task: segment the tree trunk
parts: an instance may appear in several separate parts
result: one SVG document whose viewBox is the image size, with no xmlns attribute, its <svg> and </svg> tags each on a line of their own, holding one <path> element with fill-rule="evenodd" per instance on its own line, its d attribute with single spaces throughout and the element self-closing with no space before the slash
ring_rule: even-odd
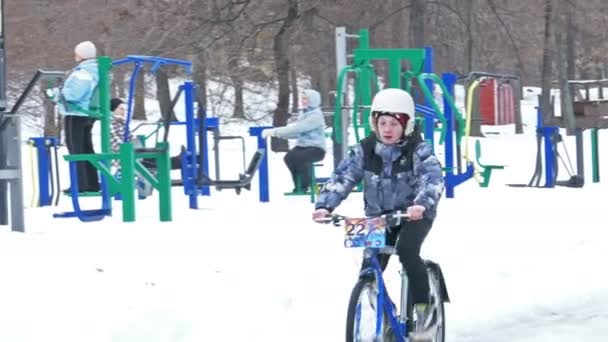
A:
<svg viewBox="0 0 608 342">
<path fill-rule="evenodd" d="M 234 89 L 234 99 L 233 118 L 241 119 L 245 119 L 244 112 L 244 104 L 243 93 L 244 83 L 240 74 L 239 61 L 237 53 L 230 57 L 228 63 L 228 68 L 232 85 Z"/>
<path fill-rule="evenodd" d="M 194 58 L 193 79 L 197 86 L 197 98 L 199 105 L 204 107 L 206 110 L 207 106 L 207 65 L 206 61 L 207 59 L 207 55 L 206 51 L 202 51 Z"/>
<path fill-rule="evenodd" d="M 473 28 L 472 29 L 473 23 L 473 0 L 466 0 L 465 3 L 466 10 L 465 8 L 466 32 L 467 32 L 465 53 L 466 59 L 466 67 L 465 74 L 472 72 L 473 68 L 474 45 Z"/>
<path fill-rule="evenodd" d="M 41 97 L 43 105 L 43 127 L 42 127 L 44 136 L 56 136 L 61 138 L 61 119 L 59 114 L 56 114 L 55 108 L 55 104 L 44 96 L 44 91 L 48 88 L 56 86 L 57 85 L 51 85 L 47 82 L 42 81 L 38 83 L 41 91 Z M 45 32 L 52 32 L 55 28 L 56 22 L 50 14 L 49 15 L 52 6 L 49 2 L 43 1 L 36 1 L 34 4 L 38 14 L 41 14 L 42 19 L 39 24 L 40 24 Z M 46 65 L 53 65 L 54 61 L 52 57 L 46 54 L 44 59 Z"/>
<path fill-rule="evenodd" d="M 411 48 L 420 48 L 424 47 L 425 41 L 425 27 L 424 23 L 425 17 L 425 0 L 411 0 L 411 7 L 409 21 L 410 26 L 409 29 L 411 40 L 410 42 Z"/>
<path fill-rule="evenodd" d="M 51 87 L 45 82 L 41 81 L 39 84 L 40 91 L 43 109 L 43 136 L 53 136 L 60 137 L 60 120 L 58 120 L 59 116 L 55 110 L 55 103 L 52 101 L 46 98 L 45 93 L 46 89 Z"/>
<path fill-rule="evenodd" d="M 566 126 L 567 135 L 574 135 L 576 125 L 574 116 L 572 96 L 568 81 L 568 56 L 558 52 L 557 57 L 558 63 L 561 112 L 565 128 Z M 562 27 L 566 27 L 570 28 L 571 16 L 570 6 L 566 3 L 563 3 L 557 6 L 556 10 L 559 14 L 559 19 L 558 23 L 562 23 Z M 567 51 L 568 47 L 568 33 L 565 34 L 556 26 L 555 35 L 557 51 Z"/>
<path fill-rule="evenodd" d="M 567 75 L 569 80 L 573 80 L 576 78 L 575 71 L 575 59 L 576 37 L 576 32 L 577 28 L 575 27 L 571 5 L 567 3 L 567 25 L 566 42 L 567 64 Z"/>
<path fill-rule="evenodd" d="M 290 29 L 298 18 L 298 0 L 288 0 L 289 6 L 287 16 L 284 20 L 282 25 L 273 39 L 273 52 L 275 65 L 275 69 L 278 81 L 278 103 L 273 115 L 273 127 L 286 126 L 288 118 L 290 89 L 289 78 L 289 71 L 290 67 L 289 54 L 289 49 Z M 289 146 L 287 140 L 273 138 L 271 141 L 271 149 L 275 152 L 284 152 L 288 150 Z"/>
<path fill-rule="evenodd" d="M 126 75 L 126 71 L 122 68 L 115 68 L 112 72 L 113 80 L 112 85 L 114 97 L 117 97 L 122 99 L 126 99 L 128 95 L 128 91 L 125 83 Z"/>
<path fill-rule="evenodd" d="M 542 92 L 540 101 L 540 105 L 543 121 L 552 116 L 551 98 L 550 93 L 552 82 L 552 58 L 554 45 L 552 43 L 552 32 L 553 28 L 552 21 L 553 7 L 552 0 L 545 0 L 544 29 L 544 35 L 543 44 L 544 44 L 542 61 L 541 82 L 541 86 Z"/>
<path fill-rule="evenodd" d="M 136 90 L 134 101 L 134 108 L 133 112 L 132 119 L 137 120 L 147 120 L 145 109 L 145 84 L 144 71 L 142 67 L 137 77 Z"/>
<path fill-rule="evenodd" d="M 155 78 L 156 85 L 157 91 L 156 96 L 159 103 L 159 107 L 161 115 L 161 119 L 164 121 L 168 114 L 171 121 L 178 121 L 172 108 L 171 107 L 171 97 L 168 77 L 165 71 L 161 69 L 156 71 Z"/>
<path fill-rule="evenodd" d="M 406 30 L 407 32 L 406 19 L 406 10 L 402 10 L 398 13 L 393 15 L 391 24 L 393 28 L 391 31 L 392 46 L 396 48 L 406 48 L 408 45 Z M 392 0 L 391 6 L 393 11 L 401 8 L 404 4 L 402 0 Z"/>
<path fill-rule="evenodd" d="M 291 94 L 291 99 L 292 105 L 291 112 L 293 113 L 297 113 L 299 108 L 299 97 L 298 84 L 297 73 L 295 65 L 295 61 L 294 63 L 290 63 L 290 72 Z"/>
</svg>

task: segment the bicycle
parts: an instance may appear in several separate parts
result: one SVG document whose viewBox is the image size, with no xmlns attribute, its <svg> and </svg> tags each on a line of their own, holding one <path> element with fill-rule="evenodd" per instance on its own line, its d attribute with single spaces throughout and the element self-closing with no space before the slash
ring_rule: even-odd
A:
<svg viewBox="0 0 608 342">
<path fill-rule="evenodd" d="M 367 267 L 361 270 L 359 279 L 352 290 L 347 313 L 346 332 L 346 342 L 413 342 L 410 333 L 415 332 L 416 320 L 413 304 L 407 300 L 412 297 L 408 289 L 408 279 L 402 267 L 401 276 L 400 313 L 387 292 L 380 264 L 377 257 L 380 254 L 397 255 L 395 246 L 385 246 L 385 236 L 387 227 L 397 226 L 401 218 L 407 218 L 406 214 L 397 213 L 368 218 L 352 218 L 334 214 L 323 221 L 332 223 L 336 226 L 343 226 L 345 230 L 345 238 L 344 245 L 348 248 L 365 248 L 363 257 L 368 259 Z M 444 303 L 449 301 L 446 284 L 440 266 L 432 261 L 424 260 L 429 278 L 431 306 L 432 324 L 430 328 L 422 334 L 417 335 L 416 341 L 445 342 L 445 318 Z"/>
</svg>

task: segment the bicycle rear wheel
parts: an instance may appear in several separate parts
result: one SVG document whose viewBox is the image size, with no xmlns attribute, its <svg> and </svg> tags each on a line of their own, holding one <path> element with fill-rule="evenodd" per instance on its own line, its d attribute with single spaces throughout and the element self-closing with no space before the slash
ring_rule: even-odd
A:
<svg viewBox="0 0 608 342">
<path fill-rule="evenodd" d="M 377 310 L 382 309 L 377 307 L 377 299 L 378 289 L 375 281 L 368 279 L 360 279 L 356 284 L 352 290 L 347 313 L 346 334 L 346 342 L 375 342 L 376 322 Z"/>
<path fill-rule="evenodd" d="M 416 325 L 413 321 L 409 326 L 414 334 L 418 336 L 418 339 L 411 338 L 412 341 L 439 342 L 445 342 L 445 318 L 444 303 L 446 300 L 443 295 L 444 293 L 441 281 L 440 280 L 440 276 L 435 269 L 431 267 L 427 267 L 427 271 L 429 280 L 430 296 L 431 303 L 432 327 L 423 333 L 415 330 Z M 412 305 L 409 305 L 408 310 L 408 317 L 414 317 L 414 321 L 416 320 L 415 313 L 412 309 Z"/>
</svg>

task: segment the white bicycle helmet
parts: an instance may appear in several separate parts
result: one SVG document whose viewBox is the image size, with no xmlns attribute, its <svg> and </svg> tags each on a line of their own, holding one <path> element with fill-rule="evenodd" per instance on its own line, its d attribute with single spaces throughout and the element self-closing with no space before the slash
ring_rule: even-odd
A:
<svg viewBox="0 0 608 342">
<path fill-rule="evenodd" d="M 384 113 L 397 114 L 405 114 L 409 117 L 404 128 L 404 136 L 409 136 L 413 131 L 415 122 L 414 118 L 415 114 L 415 107 L 414 100 L 408 92 L 404 90 L 396 88 L 387 88 L 378 92 L 374 97 L 371 106 L 370 124 L 374 131 L 376 130 L 376 126 L 377 118 Z"/>
</svg>

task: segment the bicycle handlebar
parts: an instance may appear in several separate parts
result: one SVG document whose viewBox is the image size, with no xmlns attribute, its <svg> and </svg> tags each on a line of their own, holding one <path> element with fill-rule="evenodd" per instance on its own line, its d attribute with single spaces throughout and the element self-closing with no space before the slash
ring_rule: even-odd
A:
<svg viewBox="0 0 608 342">
<path fill-rule="evenodd" d="M 341 221 L 342 222 L 349 218 L 349 217 L 342 215 L 337 214 L 333 214 L 330 216 L 314 220 L 319 223 L 332 223 L 337 227 Z M 408 214 L 399 210 L 392 213 L 373 217 L 368 217 L 368 219 L 373 219 L 371 218 L 379 217 L 385 220 L 389 223 L 389 220 L 394 219 L 398 220 L 394 225 L 400 224 L 400 218 L 409 218 Z"/>
</svg>

